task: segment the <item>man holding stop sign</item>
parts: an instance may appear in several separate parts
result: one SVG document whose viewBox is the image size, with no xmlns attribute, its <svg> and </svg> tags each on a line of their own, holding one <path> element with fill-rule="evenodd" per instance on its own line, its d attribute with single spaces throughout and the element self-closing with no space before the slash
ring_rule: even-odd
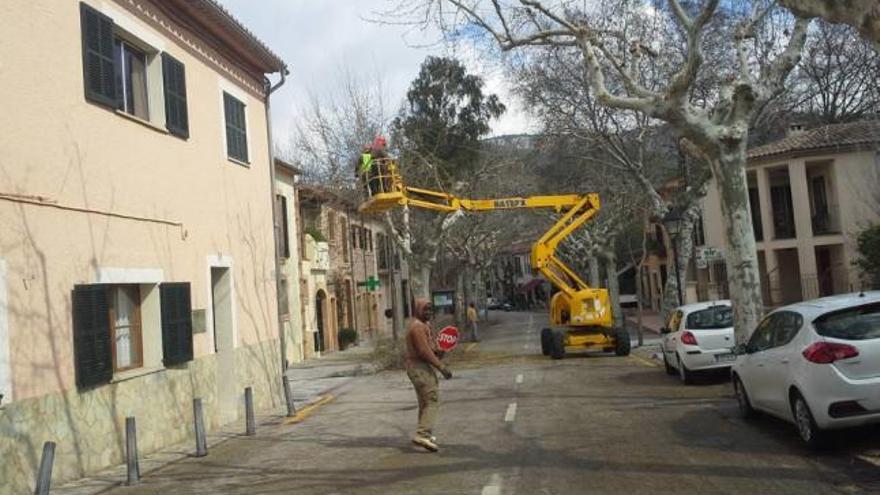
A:
<svg viewBox="0 0 880 495">
<path fill-rule="evenodd" d="M 452 378 L 452 373 L 437 356 L 442 354 L 441 348 L 452 349 L 457 341 L 457 331 L 451 327 L 446 328 L 441 332 L 438 342 L 434 340 L 429 323 L 433 316 L 433 305 L 426 299 L 417 299 L 414 306 L 414 317 L 407 328 L 406 339 L 406 370 L 417 394 L 419 414 L 418 419 L 418 428 L 412 439 L 413 443 L 431 452 L 437 452 L 439 448 L 433 435 L 433 428 L 437 417 L 439 402 L 439 385 L 435 369 L 447 379 Z"/>
</svg>

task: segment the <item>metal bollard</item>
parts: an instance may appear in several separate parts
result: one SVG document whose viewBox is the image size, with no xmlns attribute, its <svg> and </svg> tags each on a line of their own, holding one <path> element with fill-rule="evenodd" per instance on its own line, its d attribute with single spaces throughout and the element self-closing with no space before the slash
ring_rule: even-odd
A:
<svg viewBox="0 0 880 495">
<path fill-rule="evenodd" d="M 134 417 L 126 417 L 126 443 L 127 485 L 134 485 L 139 484 L 140 476 L 137 447 L 136 422 Z"/>
<path fill-rule="evenodd" d="M 246 425 L 246 435 L 251 436 L 255 435 L 256 431 L 255 419 L 254 415 L 253 396 L 252 388 L 248 386 L 245 390 Z"/>
<path fill-rule="evenodd" d="M 50 441 L 44 443 L 40 466 L 37 476 L 36 485 L 34 493 L 36 495 L 48 495 L 50 490 L 51 480 L 56 444 Z"/>
<path fill-rule="evenodd" d="M 290 381 L 286 374 L 282 376 L 282 380 L 283 388 L 287 409 L 287 416 L 290 417 L 295 416 L 296 412 L 293 395 L 292 391 L 290 387 Z"/>
<path fill-rule="evenodd" d="M 199 398 L 193 400 L 194 416 L 194 425 L 196 441 L 196 457 L 202 457 L 208 455 L 206 435 L 204 423 L 202 400 Z"/>
</svg>

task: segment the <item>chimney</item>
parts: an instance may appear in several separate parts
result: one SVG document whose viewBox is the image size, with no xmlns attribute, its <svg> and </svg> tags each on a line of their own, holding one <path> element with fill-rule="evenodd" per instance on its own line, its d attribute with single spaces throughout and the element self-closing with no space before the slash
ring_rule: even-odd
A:
<svg viewBox="0 0 880 495">
<path fill-rule="evenodd" d="M 803 124 L 795 122 L 790 124 L 789 125 L 786 133 L 786 137 L 791 137 L 799 135 L 804 133 L 805 129 Z"/>
</svg>

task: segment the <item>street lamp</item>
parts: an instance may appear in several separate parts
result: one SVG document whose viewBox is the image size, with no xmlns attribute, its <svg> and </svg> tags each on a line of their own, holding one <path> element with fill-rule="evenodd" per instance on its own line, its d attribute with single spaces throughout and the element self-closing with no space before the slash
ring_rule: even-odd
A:
<svg viewBox="0 0 880 495">
<path fill-rule="evenodd" d="M 683 304 L 681 277 L 679 275 L 679 271 L 677 254 L 678 248 L 678 241 L 683 220 L 683 217 L 677 209 L 673 208 L 663 216 L 662 222 L 672 241 L 672 254 L 674 275 L 676 282 L 678 301 L 679 306 Z"/>
</svg>

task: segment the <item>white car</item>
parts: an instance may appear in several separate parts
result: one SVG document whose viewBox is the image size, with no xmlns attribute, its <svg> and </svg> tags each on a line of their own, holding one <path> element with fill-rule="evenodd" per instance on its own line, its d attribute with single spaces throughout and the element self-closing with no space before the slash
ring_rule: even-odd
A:
<svg viewBox="0 0 880 495">
<path fill-rule="evenodd" d="M 795 424 L 802 439 L 811 446 L 821 445 L 827 429 L 857 426 L 880 422 L 880 290 L 811 300 L 777 309 L 761 321 L 745 345 L 738 348 L 738 357 L 732 369 L 733 386 L 741 412 L 745 418 L 754 416 L 755 410 L 763 411 Z"/>
<path fill-rule="evenodd" d="M 662 330 L 661 348 L 667 373 L 673 375 L 677 373 L 684 384 L 692 383 L 695 372 L 731 367 L 736 357 L 732 349 L 735 345 L 731 306 L 728 300 L 683 305 L 671 313 L 666 325 Z"/>
</svg>

